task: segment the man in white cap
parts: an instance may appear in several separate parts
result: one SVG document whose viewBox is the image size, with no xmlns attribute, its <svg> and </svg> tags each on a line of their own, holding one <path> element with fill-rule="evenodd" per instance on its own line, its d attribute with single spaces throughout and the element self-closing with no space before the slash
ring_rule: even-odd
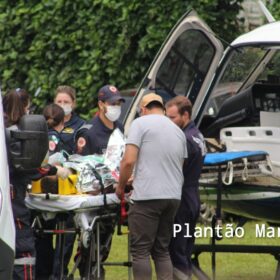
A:
<svg viewBox="0 0 280 280">
<path fill-rule="evenodd" d="M 150 255 L 153 258 L 158 279 L 172 279 L 172 265 L 169 254 L 168 247 L 172 234 L 173 224 L 173 220 L 180 202 L 183 179 L 182 167 L 184 160 L 187 156 L 186 140 L 180 128 L 176 125 L 164 115 L 164 106 L 162 98 L 153 92 L 144 96 L 140 103 L 140 117 L 133 121 L 130 128 L 126 145 L 126 149 L 120 167 L 120 177 L 119 184 L 116 188 L 116 194 L 120 197 L 122 196 L 125 186 L 135 167 L 133 186 L 131 198 L 132 202 L 129 209 L 128 220 L 131 238 L 131 251 L 133 259 L 133 272 L 135 280 L 145 280 L 152 279 L 152 271 L 150 261 Z"/>
</svg>

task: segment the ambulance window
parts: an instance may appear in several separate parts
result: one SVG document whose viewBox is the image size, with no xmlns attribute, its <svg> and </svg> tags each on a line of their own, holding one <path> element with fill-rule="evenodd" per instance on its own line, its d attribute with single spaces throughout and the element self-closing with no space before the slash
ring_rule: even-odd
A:
<svg viewBox="0 0 280 280">
<path fill-rule="evenodd" d="M 183 95 L 187 96 L 194 102 L 213 59 L 215 52 L 215 48 L 206 36 L 201 32 L 197 30 L 187 30 L 178 37 L 159 69 L 156 79 L 156 88 L 161 88 L 168 92 L 171 95 Z"/>
<path fill-rule="evenodd" d="M 258 78 L 258 81 L 262 83 L 272 84 L 276 84 L 279 85 L 280 83 L 280 50 L 274 50 L 275 52 L 272 59 L 266 66 L 264 70 Z"/>
</svg>

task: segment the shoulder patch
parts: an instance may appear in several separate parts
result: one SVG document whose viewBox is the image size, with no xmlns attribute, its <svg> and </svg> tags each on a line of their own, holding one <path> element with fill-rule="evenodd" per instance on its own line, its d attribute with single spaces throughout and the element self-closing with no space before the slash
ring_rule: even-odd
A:
<svg viewBox="0 0 280 280">
<path fill-rule="evenodd" d="M 198 135 L 198 137 L 192 136 L 193 140 L 198 146 L 200 149 L 202 156 L 205 156 L 207 152 L 207 149 L 206 148 L 204 138 L 203 140 L 202 135 Z"/>
<path fill-rule="evenodd" d="M 59 140 L 57 136 L 56 135 L 52 135 L 49 139 L 49 141 L 51 141 L 55 143 L 56 144 L 58 144 Z"/>
<path fill-rule="evenodd" d="M 50 151 L 54 151 L 55 150 L 57 145 L 56 144 L 54 141 L 49 141 L 49 149 Z"/>
<path fill-rule="evenodd" d="M 85 146 L 86 145 L 86 141 L 84 137 L 79 137 L 77 142 L 77 146 L 81 148 Z"/>
<path fill-rule="evenodd" d="M 62 133 L 67 133 L 71 134 L 74 133 L 74 129 L 70 127 L 67 127 L 63 129 Z"/>
</svg>

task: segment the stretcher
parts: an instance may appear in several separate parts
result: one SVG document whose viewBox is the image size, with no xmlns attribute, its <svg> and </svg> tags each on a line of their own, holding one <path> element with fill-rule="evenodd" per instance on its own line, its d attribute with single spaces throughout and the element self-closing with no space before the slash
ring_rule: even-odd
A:
<svg viewBox="0 0 280 280">
<path fill-rule="evenodd" d="M 201 175 L 201 178 L 200 182 L 204 182 L 217 181 L 219 176 L 218 177 L 220 171 L 221 175 L 223 185 L 231 185 L 233 182 L 233 180 L 241 180 L 245 181 L 252 177 L 267 175 L 272 175 L 272 166 L 268 156 L 267 152 L 263 151 L 239 151 L 235 152 L 228 152 L 210 153 L 206 155 Z"/>
<path fill-rule="evenodd" d="M 64 239 L 66 234 L 74 234 L 79 236 L 78 243 L 79 243 L 80 253 L 76 259 L 74 266 L 67 279 L 73 279 L 75 271 L 76 271 L 83 256 L 84 257 L 85 267 L 84 275 L 82 279 L 100 279 L 102 260 L 102 251 L 100 240 L 100 228 L 104 222 L 109 221 L 115 223 L 120 220 L 120 213 L 122 212 L 120 208 L 121 202 L 115 193 L 96 195 L 96 196 L 84 194 L 71 195 L 49 194 L 39 194 L 29 193 L 25 201 L 28 208 L 35 210 L 38 214 L 35 218 L 33 224 L 34 230 L 43 234 L 53 234 L 57 236 L 60 255 L 60 279 L 65 279 L 63 273 Z M 57 219 L 57 229 L 43 229 L 40 220 L 42 218 L 46 220 L 55 218 Z M 128 258 L 127 262 L 113 263 L 110 265 L 123 265 L 128 267 L 128 278 L 131 279 L 131 265 L 129 248 L 128 244 Z M 75 228 L 66 229 L 65 222 L 69 213 L 74 215 Z M 112 235 L 105 241 L 105 246 L 110 246 Z"/>
<path fill-rule="evenodd" d="M 273 172 L 271 163 L 267 151 L 234 151 L 230 152 L 224 152 L 210 153 L 206 155 L 201 175 L 199 182 L 201 187 L 207 188 L 215 185 L 216 193 L 216 204 L 215 215 L 213 215 L 211 224 L 213 233 L 215 233 L 216 226 L 222 226 L 222 218 L 221 214 L 222 204 L 222 189 L 232 187 L 232 189 L 237 182 L 247 182 L 251 180 L 256 180 L 256 177 L 261 176 L 272 176 Z M 203 250 L 206 251 L 209 249 L 212 255 L 211 257 L 212 269 L 212 278 L 216 280 L 216 255 L 217 249 L 216 240 L 220 240 L 220 238 L 217 234 L 213 234 L 211 241 L 211 245 L 207 245 L 204 247 L 197 253 L 197 246 L 194 251 L 195 255 L 195 261 L 198 265 L 198 256 Z M 197 276 L 203 274 L 202 271 L 197 271 Z"/>
</svg>

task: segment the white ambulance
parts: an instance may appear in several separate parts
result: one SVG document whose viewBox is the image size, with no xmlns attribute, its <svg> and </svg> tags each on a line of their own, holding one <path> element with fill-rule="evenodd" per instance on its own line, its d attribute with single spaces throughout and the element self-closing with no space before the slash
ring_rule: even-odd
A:
<svg viewBox="0 0 280 280">
<path fill-rule="evenodd" d="M 2 102 L 2 98 L 0 94 L 0 176 L 1 180 L 0 187 L 0 279 L 11 279 L 11 275 L 13 266 L 14 259 L 15 239 L 15 233 L 11 203 L 10 195 L 9 176 L 8 164 L 6 147 L 5 130 L 3 116 Z"/>
</svg>

